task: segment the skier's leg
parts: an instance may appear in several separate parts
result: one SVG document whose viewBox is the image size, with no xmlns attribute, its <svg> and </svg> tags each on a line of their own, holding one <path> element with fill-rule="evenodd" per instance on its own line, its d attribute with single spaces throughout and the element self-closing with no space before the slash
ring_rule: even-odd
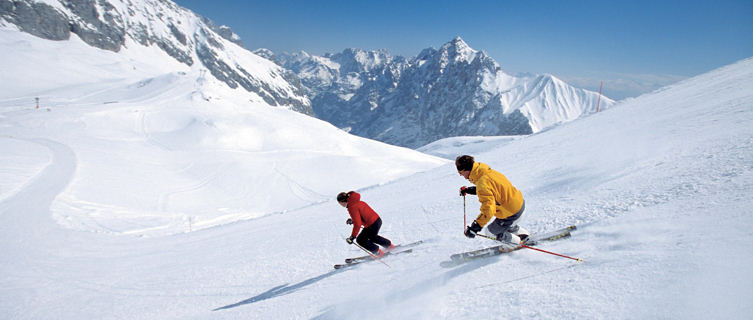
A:
<svg viewBox="0 0 753 320">
<path fill-rule="evenodd" d="M 375 254 L 378 254 L 379 248 L 375 243 L 380 244 L 380 239 L 384 239 L 380 237 L 379 238 L 378 233 L 381 227 L 381 218 L 378 218 L 373 224 L 368 227 L 364 228 L 359 235 L 357 239 L 358 243 L 362 245 L 366 249 Z"/>
<path fill-rule="evenodd" d="M 377 253 L 379 248 L 378 247 L 371 239 L 371 237 L 368 233 L 366 228 L 364 229 L 363 229 L 361 233 L 357 236 L 356 241 L 360 246 L 369 251 L 375 254 Z"/>
<path fill-rule="evenodd" d="M 511 221 L 507 219 L 503 219 L 495 218 L 487 227 L 489 232 L 496 237 L 496 239 L 503 242 L 520 243 L 520 239 L 517 235 L 509 232 Z"/>
<path fill-rule="evenodd" d="M 392 244 L 390 240 L 379 235 L 376 235 L 374 239 L 373 238 L 374 243 L 375 243 L 385 248 L 389 248 L 391 245 Z"/>
<path fill-rule="evenodd" d="M 521 243 L 521 239 L 527 239 L 529 234 L 528 231 L 520 227 L 517 223 L 520 220 L 525 209 L 525 204 L 524 202 L 521 208 L 516 214 L 504 219 L 496 218 L 487 228 L 497 239 L 504 242 Z"/>
<path fill-rule="evenodd" d="M 391 245 L 391 241 L 383 237 L 378 234 L 381 228 L 382 222 L 381 217 L 375 221 L 375 223 L 368 227 L 368 231 L 371 235 L 370 240 L 374 243 L 379 245 L 385 248 L 389 248 Z M 366 229 L 363 230 L 366 231 Z"/>
</svg>

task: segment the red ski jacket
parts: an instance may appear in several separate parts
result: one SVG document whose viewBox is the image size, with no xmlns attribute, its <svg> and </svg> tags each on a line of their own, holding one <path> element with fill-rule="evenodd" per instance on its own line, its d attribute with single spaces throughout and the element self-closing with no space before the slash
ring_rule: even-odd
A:
<svg viewBox="0 0 753 320">
<path fill-rule="evenodd" d="M 380 216 L 366 203 L 360 200 L 360 194 L 354 191 L 351 191 L 347 203 L 347 209 L 353 223 L 353 227 L 351 235 L 352 237 L 356 237 L 360 231 L 361 226 L 368 227 L 372 225 Z"/>
</svg>

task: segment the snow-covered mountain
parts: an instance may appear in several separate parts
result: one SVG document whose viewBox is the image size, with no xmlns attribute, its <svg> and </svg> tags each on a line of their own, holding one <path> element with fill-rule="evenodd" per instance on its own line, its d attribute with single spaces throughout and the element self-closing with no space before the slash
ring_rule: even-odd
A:
<svg viewBox="0 0 753 320">
<path fill-rule="evenodd" d="M 316 116 L 355 134 L 393 144 L 415 148 L 445 137 L 476 135 L 517 135 L 538 132 L 553 125 L 573 120 L 596 111 L 598 103 L 603 110 L 615 102 L 597 93 L 573 87 L 551 75 L 535 75 L 516 77 L 504 73 L 497 62 L 482 51 L 477 51 L 458 37 L 437 49 L 429 48 L 410 59 L 391 55 L 386 51 L 366 51 L 358 49 L 347 49 L 340 53 L 315 56 L 303 52 L 291 54 L 284 53 L 275 55 L 267 50 L 256 52 L 280 63 L 297 74 L 311 100 Z"/>
<path fill-rule="evenodd" d="M 90 46 L 114 52 L 142 50 L 138 47 L 156 47 L 162 52 L 162 56 L 149 56 L 167 65 L 177 61 L 186 69 L 205 69 L 215 78 L 229 86 L 247 92 L 250 101 L 260 101 L 273 106 L 284 106 L 306 114 L 313 115 L 309 99 L 304 96 L 299 80 L 293 73 L 258 56 L 243 48 L 239 37 L 226 26 L 217 26 L 213 22 L 167 0 L 16 0 L 12 1 L 4 0 L 0 2 L 0 25 L 17 29 L 48 40 L 69 40 L 73 34 Z"/>
</svg>

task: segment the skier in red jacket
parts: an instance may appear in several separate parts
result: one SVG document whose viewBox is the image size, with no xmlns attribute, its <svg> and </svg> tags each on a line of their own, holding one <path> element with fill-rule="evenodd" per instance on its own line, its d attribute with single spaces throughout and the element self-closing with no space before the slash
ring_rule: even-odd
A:
<svg viewBox="0 0 753 320">
<path fill-rule="evenodd" d="M 346 223 L 353 225 L 351 236 L 345 240 L 352 245 L 354 239 L 362 247 L 379 257 L 383 256 L 395 247 L 390 240 L 380 236 L 378 234 L 382 224 L 382 221 L 378 214 L 366 203 L 360 200 L 360 194 L 354 191 L 346 192 L 342 192 L 338 194 L 337 199 L 338 203 L 347 209 L 350 216 Z M 380 249 L 377 245 L 382 246 L 385 250 Z M 365 227 L 361 232 L 361 226 Z"/>
</svg>

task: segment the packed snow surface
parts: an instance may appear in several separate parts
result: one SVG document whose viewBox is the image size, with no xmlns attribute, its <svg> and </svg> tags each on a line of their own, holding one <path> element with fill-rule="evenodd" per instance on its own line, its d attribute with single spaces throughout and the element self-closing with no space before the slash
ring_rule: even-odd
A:
<svg viewBox="0 0 753 320">
<path fill-rule="evenodd" d="M 84 47 L 63 46 L 54 50 L 76 50 L 95 66 L 79 72 L 95 75 L 90 82 L 78 74 L 70 86 L 64 86 L 66 74 L 32 55 L 52 49 L 29 50 L 30 58 L 3 54 L 2 70 L 27 63 L 28 73 L 2 73 L 0 104 L 0 318 L 9 319 L 521 319 L 708 319 L 753 319 L 753 199 L 753 59 L 744 60 L 553 129 L 523 138 L 469 137 L 440 141 L 424 150 L 438 157 L 354 137 L 322 122 L 291 111 L 233 100 L 234 92 L 203 78 L 199 69 L 162 73 L 156 65 L 150 78 L 139 78 L 137 73 L 102 71 L 119 66 L 96 64 L 103 57 Z M 540 248 L 584 259 L 582 263 L 527 249 L 450 268 L 438 266 L 453 253 L 493 245 L 492 240 L 462 236 L 464 211 L 470 223 L 479 208 L 475 197 L 459 198 L 457 188 L 467 184 L 448 160 L 466 152 L 506 175 L 526 196 L 526 212 L 522 225 L 535 233 L 575 224 L 578 228 L 569 239 L 542 244 Z M 333 200 L 336 192 L 356 189 L 385 222 L 380 233 L 398 243 L 425 240 L 410 254 L 384 258 L 386 264 L 370 263 L 335 271 L 331 265 L 363 253 L 344 241 L 350 231 L 346 211 Z M 0 51 L 57 44 L 10 32 L 0 35 Z M 40 96 L 40 110 L 33 103 Z"/>
</svg>

